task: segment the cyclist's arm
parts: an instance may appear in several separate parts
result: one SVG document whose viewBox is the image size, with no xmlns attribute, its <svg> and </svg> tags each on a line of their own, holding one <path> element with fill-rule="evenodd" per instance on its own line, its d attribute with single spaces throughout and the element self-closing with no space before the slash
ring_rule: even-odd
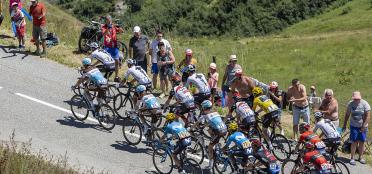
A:
<svg viewBox="0 0 372 174">
<path fill-rule="evenodd" d="M 101 64 L 101 62 L 97 60 L 93 65 L 94 66 L 98 65 L 100 62 Z"/>
<path fill-rule="evenodd" d="M 315 134 L 316 132 L 317 131 L 319 127 L 318 124 L 315 124 L 315 128 L 314 126 L 313 131 Z"/>
<path fill-rule="evenodd" d="M 80 78 L 79 79 L 74 86 L 77 87 L 78 86 L 82 83 L 87 80 L 87 77 L 82 76 L 84 77 Z"/>
</svg>

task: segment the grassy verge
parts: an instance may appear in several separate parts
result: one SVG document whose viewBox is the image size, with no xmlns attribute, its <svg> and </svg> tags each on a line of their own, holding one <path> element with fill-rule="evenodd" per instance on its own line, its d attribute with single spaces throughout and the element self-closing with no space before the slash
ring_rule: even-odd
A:
<svg viewBox="0 0 372 174">
<path fill-rule="evenodd" d="M 15 141 L 13 132 L 8 142 L 0 142 L 0 173 L 5 174 L 34 174 L 38 173 L 69 174 L 78 174 L 82 173 L 87 174 L 93 174 L 95 173 L 93 169 L 85 170 L 79 170 L 78 167 L 74 167 L 74 169 L 68 165 L 67 159 L 66 155 L 54 157 L 40 150 L 37 154 L 31 152 L 31 141 L 27 142 L 20 143 Z"/>
</svg>

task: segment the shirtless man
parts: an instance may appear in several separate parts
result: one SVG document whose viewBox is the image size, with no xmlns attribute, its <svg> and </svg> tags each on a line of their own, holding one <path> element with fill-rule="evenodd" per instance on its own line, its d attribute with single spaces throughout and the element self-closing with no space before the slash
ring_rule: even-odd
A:
<svg viewBox="0 0 372 174">
<path fill-rule="evenodd" d="M 252 90 L 255 86 L 255 84 L 253 80 L 249 77 L 247 76 L 243 76 L 243 73 L 241 69 L 237 69 L 235 72 L 235 76 L 231 82 L 231 87 L 230 85 L 231 91 L 232 93 L 239 92 L 242 101 L 246 102 L 250 107 L 253 107 L 253 100 L 254 98 L 252 94 Z"/>
<path fill-rule="evenodd" d="M 306 88 L 302 83 L 301 85 L 299 79 L 293 79 L 292 81 L 292 85 L 293 86 L 289 87 L 287 95 L 288 101 L 292 103 L 293 119 L 293 137 L 296 141 L 297 139 L 298 132 L 299 127 L 298 127 L 300 119 L 300 117 L 302 117 L 304 122 L 305 122 L 309 123 L 310 119 L 310 113 L 308 101 L 307 99 Z"/>
</svg>

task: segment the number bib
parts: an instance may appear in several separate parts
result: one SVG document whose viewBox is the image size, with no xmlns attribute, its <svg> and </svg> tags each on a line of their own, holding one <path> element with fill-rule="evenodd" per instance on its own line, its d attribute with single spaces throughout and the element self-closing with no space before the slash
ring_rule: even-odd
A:
<svg viewBox="0 0 372 174">
<path fill-rule="evenodd" d="M 251 142 L 250 141 L 246 141 L 242 143 L 242 147 L 243 149 L 247 149 L 251 147 Z"/>
<path fill-rule="evenodd" d="M 322 149 L 326 147 L 326 146 L 323 141 L 319 141 L 321 142 L 318 142 L 314 145 L 318 148 L 316 149 Z"/>
<path fill-rule="evenodd" d="M 189 137 L 190 135 L 188 131 L 183 131 L 181 132 L 180 132 L 177 134 L 179 138 L 179 139 L 183 139 Z"/>
</svg>

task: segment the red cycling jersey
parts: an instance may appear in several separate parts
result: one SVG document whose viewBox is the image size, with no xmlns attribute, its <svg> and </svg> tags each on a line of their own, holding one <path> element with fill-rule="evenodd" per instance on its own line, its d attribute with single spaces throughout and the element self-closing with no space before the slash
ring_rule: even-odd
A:
<svg viewBox="0 0 372 174">
<path fill-rule="evenodd" d="M 312 163 L 315 167 L 316 169 L 321 170 L 328 170 L 332 167 L 328 162 L 323 155 L 321 155 L 319 151 L 315 150 L 307 152 L 306 152 L 303 158 L 304 163 Z"/>
</svg>

